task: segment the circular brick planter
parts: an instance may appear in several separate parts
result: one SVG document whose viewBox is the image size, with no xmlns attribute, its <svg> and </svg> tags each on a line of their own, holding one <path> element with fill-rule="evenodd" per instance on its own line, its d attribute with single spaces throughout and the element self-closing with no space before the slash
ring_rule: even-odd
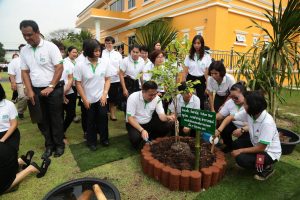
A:
<svg viewBox="0 0 300 200">
<path fill-rule="evenodd" d="M 198 192 L 202 189 L 207 189 L 212 186 L 216 185 L 217 183 L 221 181 L 224 176 L 226 169 L 227 162 L 226 162 L 224 153 L 216 148 L 215 151 L 216 160 L 210 167 L 202 168 L 198 171 L 186 170 L 179 170 L 166 165 L 153 157 L 151 151 L 151 146 L 146 143 L 141 151 L 141 161 L 143 172 L 149 176 L 149 177 L 153 178 L 172 191 L 179 191 L 177 190 L 186 191 L 191 191 Z M 153 144 L 161 142 L 169 138 L 158 138 L 152 142 Z"/>
</svg>

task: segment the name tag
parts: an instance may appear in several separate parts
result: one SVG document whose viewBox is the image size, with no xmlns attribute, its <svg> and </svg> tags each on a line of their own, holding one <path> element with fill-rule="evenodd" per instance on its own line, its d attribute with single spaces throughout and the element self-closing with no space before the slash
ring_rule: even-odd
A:
<svg viewBox="0 0 300 200">
<path fill-rule="evenodd" d="M 9 119 L 9 115 L 3 115 L 2 118 L 2 120 L 6 120 Z"/>
</svg>

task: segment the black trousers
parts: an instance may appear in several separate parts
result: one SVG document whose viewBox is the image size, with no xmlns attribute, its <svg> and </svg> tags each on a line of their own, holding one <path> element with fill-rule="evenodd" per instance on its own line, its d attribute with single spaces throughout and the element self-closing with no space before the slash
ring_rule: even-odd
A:
<svg viewBox="0 0 300 200">
<path fill-rule="evenodd" d="M 97 133 L 100 133 L 100 142 L 103 142 L 108 141 L 108 121 L 107 110 L 107 106 L 101 106 L 99 101 L 91 104 L 90 109 L 86 109 L 87 137 L 87 144 L 90 145 L 96 145 L 97 143 Z"/>
<path fill-rule="evenodd" d="M 76 115 L 76 105 L 77 93 L 73 93 L 65 96 L 69 101 L 67 104 L 63 104 L 64 114 L 64 134 L 72 122 L 74 118 Z"/>
<path fill-rule="evenodd" d="M 224 104 L 228 96 L 229 95 L 224 96 L 220 96 L 216 94 L 215 96 L 214 103 L 214 109 L 216 113 L 218 112 L 220 107 Z"/>
<path fill-rule="evenodd" d="M 242 153 L 235 158 L 237 164 L 242 167 L 248 169 L 256 170 L 256 157 L 258 153 Z M 233 142 L 233 148 L 236 149 L 251 147 L 253 147 L 253 146 L 250 140 L 249 134 L 245 134 L 245 132 L 243 135 Z M 278 160 L 273 160 L 266 152 L 262 152 L 258 154 L 262 154 L 265 155 L 264 167 L 265 167 L 272 164 L 276 162 Z"/>
<path fill-rule="evenodd" d="M 153 113 L 152 119 L 146 124 L 139 124 L 148 132 L 149 136 L 149 140 L 152 140 L 158 137 L 162 137 L 168 134 L 170 134 L 169 133 L 173 126 L 174 128 L 174 123 L 164 122 L 161 121 L 156 113 L 156 111 L 154 115 Z M 143 138 L 141 137 L 141 133 L 136 129 L 128 123 L 126 123 L 126 128 L 128 132 L 128 136 L 131 143 L 134 148 L 137 149 L 141 148 L 143 146 L 144 142 Z"/>
<path fill-rule="evenodd" d="M 34 92 L 38 97 L 42 114 L 42 121 L 38 123 L 38 127 L 39 129 L 42 133 L 45 138 L 45 147 L 53 149 L 58 148 L 64 148 L 65 145 L 63 141 L 64 136 L 63 123 L 63 87 L 61 86 L 56 88 L 55 88 L 51 94 L 50 92 L 50 95 L 46 97 L 45 96 L 41 96 L 40 93 L 44 88 L 39 88 L 33 87 Z"/>
<path fill-rule="evenodd" d="M 18 128 L 16 128 L 12 134 L 10 136 L 4 143 L 9 145 L 15 149 L 17 153 L 19 149 L 20 139 L 20 133 Z M 0 139 L 4 136 L 7 131 L 3 131 L 5 132 L 0 132 Z"/>
<path fill-rule="evenodd" d="M 79 103 L 81 110 L 81 123 L 84 134 L 85 133 L 87 132 L 87 111 L 85 107 L 84 106 L 83 101 L 82 103 L 81 99 L 80 97 L 79 101 L 78 105 Z"/>
<path fill-rule="evenodd" d="M 205 100 L 206 102 L 207 98 L 205 94 L 206 86 L 206 81 L 205 76 L 201 76 L 199 77 L 193 76 L 189 74 L 188 74 L 186 79 L 187 81 L 191 80 L 192 81 L 198 80 L 202 83 L 194 85 L 195 90 L 196 88 L 196 93 L 197 95 L 200 99 L 200 106 L 201 110 L 204 110 Z"/>
<path fill-rule="evenodd" d="M 222 140 L 223 138 L 224 143 L 227 147 L 231 149 L 233 148 L 232 146 L 233 142 L 232 137 L 232 132 L 238 128 L 232 123 L 234 122 L 230 122 L 224 129 L 221 134 Z"/>
<path fill-rule="evenodd" d="M 109 103 L 114 103 L 112 104 L 118 105 L 120 101 L 120 98 L 122 94 L 120 86 L 120 82 L 114 82 L 116 83 L 111 83 L 108 93 L 109 99 L 108 98 Z"/>
</svg>

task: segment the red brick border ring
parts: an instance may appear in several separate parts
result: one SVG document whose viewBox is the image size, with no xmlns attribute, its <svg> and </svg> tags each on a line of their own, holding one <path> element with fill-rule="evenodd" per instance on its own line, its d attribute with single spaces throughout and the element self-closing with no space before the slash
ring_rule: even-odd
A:
<svg viewBox="0 0 300 200">
<path fill-rule="evenodd" d="M 153 157 L 150 149 L 150 145 L 146 144 L 141 151 L 141 158 L 142 168 L 144 173 L 158 181 L 163 185 L 173 191 L 181 190 L 182 191 L 189 191 L 199 192 L 203 188 L 207 189 L 212 186 L 216 185 L 224 176 L 227 164 L 225 160 L 225 157 L 223 152 L 216 148 L 215 152 L 216 156 L 216 160 L 213 165 L 207 168 L 202 168 L 198 171 L 182 170 L 175 169 L 162 163 L 158 160 Z M 158 138 L 152 142 L 154 143 L 158 143 L 168 138 Z"/>
</svg>

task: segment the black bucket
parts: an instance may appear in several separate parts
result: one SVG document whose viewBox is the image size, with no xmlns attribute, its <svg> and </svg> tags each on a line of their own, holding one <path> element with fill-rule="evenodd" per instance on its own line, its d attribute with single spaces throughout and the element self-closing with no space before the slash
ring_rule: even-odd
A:
<svg viewBox="0 0 300 200">
<path fill-rule="evenodd" d="M 97 200 L 97 199 L 93 191 L 93 185 L 98 184 L 106 198 L 110 200 L 120 200 L 120 194 L 118 190 L 115 186 L 108 182 L 104 180 L 95 178 L 81 178 L 64 183 L 58 186 L 49 192 L 43 199 L 44 200 L 75 200 L 82 196 L 84 192 L 90 195 L 87 199 L 92 200 Z"/>
<path fill-rule="evenodd" d="M 295 147 L 300 141 L 300 139 L 299 135 L 289 130 L 288 130 L 281 128 L 277 128 L 278 132 L 280 132 L 285 136 L 286 136 L 290 137 L 290 141 L 288 142 L 281 142 L 282 154 L 283 155 L 287 155 L 292 153 Z"/>
</svg>

